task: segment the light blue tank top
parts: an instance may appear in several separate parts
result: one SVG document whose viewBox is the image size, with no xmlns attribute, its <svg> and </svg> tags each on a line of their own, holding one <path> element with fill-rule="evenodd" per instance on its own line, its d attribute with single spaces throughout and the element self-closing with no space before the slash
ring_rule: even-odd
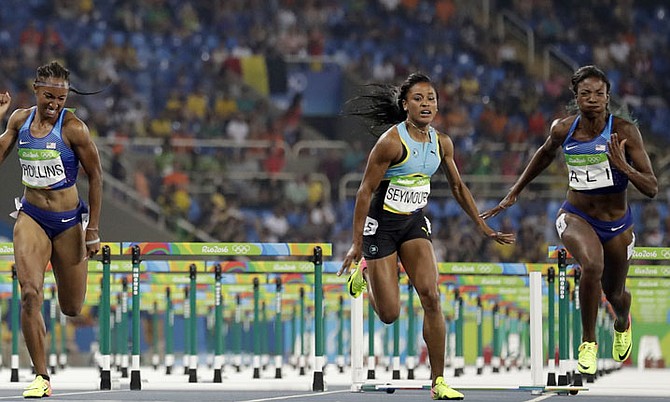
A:
<svg viewBox="0 0 670 402">
<path fill-rule="evenodd" d="M 441 160 L 438 137 L 435 129 L 431 126 L 429 129 L 430 142 L 419 142 L 412 139 L 408 132 L 405 121 L 396 126 L 398 130 L 402 144 L 405 150 L 403 159 L 399 162 L 389 167 L 384 175 L 384 179 L 388 179 L 395 177 L 420 174 L 427 176 L 431 176 L 436 172 L 439 167 Z"/>
</svg>

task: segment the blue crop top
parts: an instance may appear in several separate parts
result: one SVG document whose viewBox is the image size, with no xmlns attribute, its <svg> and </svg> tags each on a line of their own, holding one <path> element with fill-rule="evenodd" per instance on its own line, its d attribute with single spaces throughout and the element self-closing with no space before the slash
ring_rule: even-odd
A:
<svg viewBox="0 0 670 402">
<path fill-rule="evenodd" d="M 68 109 L 62 110 L 56 123 L 51 131 L 45 136 L 41 138 L 34 137 L 29 130 L 36 112 L 36 107 L 33 107 L 32 112 L 21 127 L 18 134 L 18 151 L 22 174 L 22 181 L 25 186 L 30 188 L 54 190 L 68 188 L 76 183 L 79 166 L 79 159 L 72 149 L 65 144 L 62 138 L 62 124 Z"/>
<path fill-rule="evenodd" d="M 572 190 L 590 194 L 606 194 L 619 193 L 626 190 L 628 183 L 628 177 L 615 167 L 610 165 L 607 155 L 608 148 L 607 143 L 611 135 L 613 116 L 610 114 L 604 129 L 598 136 L 588 141 L 577 141 L 572 136 L 582 116 L 577 116 L 570 128 L 562 146 L 568 170 L 568 177 L 569 185 Z"/>
</svg>

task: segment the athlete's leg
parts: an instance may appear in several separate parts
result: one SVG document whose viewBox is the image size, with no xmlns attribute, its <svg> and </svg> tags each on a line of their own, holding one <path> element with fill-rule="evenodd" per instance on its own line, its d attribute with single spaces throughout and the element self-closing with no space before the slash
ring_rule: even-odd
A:
<svg viewBox="0 0 670 402">
<path fill-rule="evenodd" d="M 53 245 L 51 259 L 54 274 L 58 289 L 58 296 L 61 311 L 68 316 L 75 316 L 79 314 L 83 306 L 86 293 L 88 266 L 88 260 L 86 257 L 86 251 L 83 238 L 83 231 L 81 225 L 77 225 L 68 229 L 61 233 L 52 240 Z"/>
<path fill-rule="evenodd" d="M 604 269 L 604 262 L 603 249 L 595 230 L 581 218 L 573 214 L 560 212 L 557 222 L 557 227 L 561 239 L 566 248 L 579 264 L 581 269 L 579 296 L 582 324 L 582 341 L 589 342 L 597 342 L 595 329 L 598 311 L 602 294 L 601 281 Z"/>
<path fill-rule="evenodd" d="M 617 318 L 615 325 L 615 329 L 620 332 L 626 331 L 628 325 L 628 316 L 630 311 L 631 301 L 631 293 L 625 289 L 625 282 L 627 277 L 630 261 L 628 253 L 633 241 L 633 226 L 624 232 L 607 242 L 604 246 L 604 273 L 602 279 L 602 287 L 607 299 L 612 306 Z"/>
<path fill-rule="evenodd" d="M 363 271 L 368 284 L 368 295 L 375 311 L 382 322 L 388 324 L 392 323 L 398 318 L 400 311 L 397 253 L 395 252 L 390 255 L 379 259 L 366 259 L 367 268 Z"/>
<path fill-rule="evenodd" d="M 42 313 L 44 276 L 51 252 L 51 241 L 40 226 L 31 217 L 20 211 L 15 224 L 13 235 L 14 253 L 17 270 L 17 276 L 21 290 L 21 326 L 26 345 L 36 373 L 44 375 L 48 374 L 46 363 L 46 347 L 45 343 L 46 329 Z"/>
<path fill-rule="evenodd" d="M 402 243 L 399 253 L 402 264 L 419 296 L 424 311 L 423 336 L 427 346 L 429 359 L 431 367 L 431 377 L 433 382 L 439 376 L 443 375 L 444 366 L 445 344 L 446 329 L 441 307 L 438 286 L 438 275 L 436 258 L 431 242 L 426 239 L 418 238 Z"/>
</svg>

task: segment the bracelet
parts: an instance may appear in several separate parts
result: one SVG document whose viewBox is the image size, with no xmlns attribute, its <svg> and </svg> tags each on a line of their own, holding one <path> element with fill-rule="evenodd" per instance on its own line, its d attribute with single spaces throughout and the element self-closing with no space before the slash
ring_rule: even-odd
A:
<svg viewBox="0 0 670 402">
<path fill-rule="evenodd" d="M 85 242 L 86 246 L 93 245 L 101 242 L 100 238 L 96 238 L 96 239 L 88 241 Z"/>
<path fill-rule="evenodd" d="M 87 227 L 86 230 L 94 231 L 98 231 L 99 229 L 97 228 Z"/>
</svg>

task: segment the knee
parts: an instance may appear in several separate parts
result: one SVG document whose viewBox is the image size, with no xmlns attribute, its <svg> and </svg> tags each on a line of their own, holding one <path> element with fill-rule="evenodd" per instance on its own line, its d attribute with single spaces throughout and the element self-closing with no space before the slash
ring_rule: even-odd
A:
<svg viewBox="0 0 670 402">
<path fill-rule="evenodd" d="M 83 303 L 75 304 L 77 305 L 70 303 L 66 304 L 61 304 L 61 312 L 65 315 L 70 317 L 74 317 L 80 314 L 83 307 Z"/>
<path fill-rule="evenodd" d="M 42 307 L 43 299 L 43 292 L 35 287 L 25 285 L 21 288 L 21 305 L 22 311 L 25 311 L 27 313 L 40 312 Z"/>
<path fill-rule="evenodd" d="M 378 316 L 381 321 L 386 324 L 391 324 L 397 320 L 399 316 L 400 310 L 399 306 L 395 305 L 390 308 L 385 308 L 378 312 Z"/>
<path fill-rule="evenodd" d="M 438 290 L 435 288 L 433 289 L 417 291 L 422 304 L 423 308 L 426 313 L 434 313 L 440 311 L 440 296 Z"/>
<path fill-rule="evenodd" d="M 580 266 L 582 274 L 581 280 L 592 281 L 600 281 L 604 270 L 604 265 L 601 261 L 597 261 L 587 257 L 579 261 Z"/>
</svg>

